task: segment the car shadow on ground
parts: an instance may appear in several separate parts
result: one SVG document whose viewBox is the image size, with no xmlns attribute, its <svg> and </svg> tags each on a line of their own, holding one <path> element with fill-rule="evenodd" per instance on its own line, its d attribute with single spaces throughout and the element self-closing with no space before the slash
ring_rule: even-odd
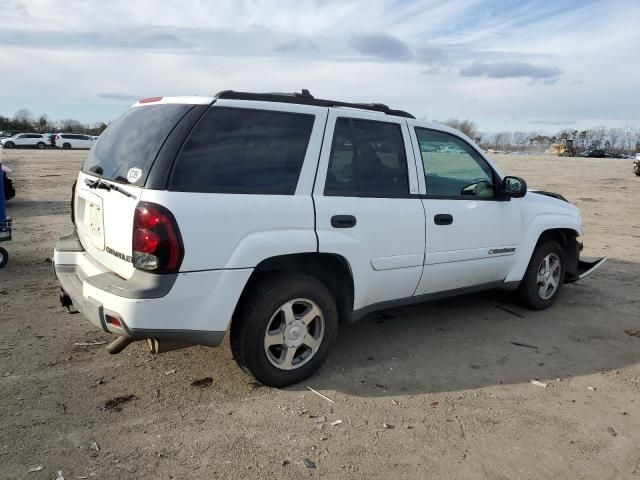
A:
<svg viewBox="0 0 640 480">
<path fill-rule="evenodd" d="M 640 362 L 640 338 L 627 335 L 626 329 L 639 329 L 640 303 L 635 301 L 640 270 L 638 263 L 610 260 L 602 270 L 574 285 L 565 285 L 556 304 L 548 310 L 535 312 L 522 308 L 515 303 L 513 293 L 494 291 L 460 297 L 377 313 L 349 325 L 341 325 L 338 339 L 328 360 L 319 373 L 293 389 L 304 388 L 308 385 L 318 389 L 335 390 L 358 396 L 408 395 L 421 393 L 455 391 L 508 383 L 527 383 L 534 379 L 551 380 L 600 372 L 620 368 Z"/>
</svg>

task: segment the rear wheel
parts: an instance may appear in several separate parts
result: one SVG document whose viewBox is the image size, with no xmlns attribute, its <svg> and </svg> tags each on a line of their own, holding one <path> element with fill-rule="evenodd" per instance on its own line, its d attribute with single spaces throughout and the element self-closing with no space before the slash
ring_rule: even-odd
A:
<svg viewBox="0 0 640 480">
<path fill-rule="evenodd" d="M 71 144 L 69 143 L 64 143 L 63 145 L 63 149 L 71 149 Z"/>
<path fill-rule="evenodd" d="M 40 142 L 37 144 L 37 148 L 40 149 L 44 149 L 46 146 L 46 144 L 42 142 Z"/>
<path fill-rule="evenodd" d="M 4 144 L 4 148 L 10 149 L 15 148 L 15 144 L 12 142 L 7 142 Z"/>
<path fill-rule="evenodd" d="M 312 277 L 294 274 L 280 274 L 265 278 L 255 283 L 243 297 L 233 320 L 231 330 L 231 347 L 234 358 L 240 367 L 261 383 L 273 387 L 281 387 L 302 381 L 314 373 L 324 361 L 337 334 L 337 311 L 334 299 L 324 284 Z"/>
<path fill-rule="evenodd" d="M 0 247 L 0 269 L 4 267 L 7 263 L 9 259 L 9 255 L 6 249 Z"/>
<path fill-rule="evenodd" d="M 547 308 L 554 303 L 561 289 L 563 283 L 565 270 L 564 253 L 560 245 L 554 241 L 545 241 L 536 248 L 533 254 L 518 291 L 519 296 L 523 304 L 530 309 L 539 310 Z"/>
</svg>

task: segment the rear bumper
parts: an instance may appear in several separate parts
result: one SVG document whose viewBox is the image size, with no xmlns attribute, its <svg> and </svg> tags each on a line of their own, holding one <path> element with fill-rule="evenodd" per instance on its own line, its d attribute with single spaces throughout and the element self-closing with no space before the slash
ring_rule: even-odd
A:
<svg viewBox="0 0 640 480">
<path fill-rule="evenodd" d="M 167 275 L 156 275 L 138 271 L 128 279 L 124 279 L 106 269 L 86 254 L 75 233 L 60 239 L 54 251 L 54 270 L 62 289 L 70 298 L 75 308 L 94 325 L 105 332 L 137 339 L 151 338 L 182 341 L 193 344 L 217 346 L 221 343 L 240 295 L 251 273 L 252 269 L 228 270 L 218 270 Z M 116 317 L 122 325 L 117 327 L 111 320 Z"/>
</svg>

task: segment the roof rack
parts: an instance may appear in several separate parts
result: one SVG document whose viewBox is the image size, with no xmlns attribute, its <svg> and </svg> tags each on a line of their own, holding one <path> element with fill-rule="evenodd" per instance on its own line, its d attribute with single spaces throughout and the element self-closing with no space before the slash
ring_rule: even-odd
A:
<svg viewBox="0 0 640 480">
<path fill-rule="evenodd" d="M 314 98 L 307 89 L 302 89 L 301 92 L 283 93 L 263 93 L 241 92 L 230 90 L 226 90 L 219 92 L 215 95 L 215 99 L 227 99 L 248 100 L 309 105 L 328 107 L 345 107 L 375 111 L 391 115 L 409 118 L 415 118 L 413 115 L 405 111 L 392 109 L 386 105 L 379 103 L 354 103 Z"/>
</svg>

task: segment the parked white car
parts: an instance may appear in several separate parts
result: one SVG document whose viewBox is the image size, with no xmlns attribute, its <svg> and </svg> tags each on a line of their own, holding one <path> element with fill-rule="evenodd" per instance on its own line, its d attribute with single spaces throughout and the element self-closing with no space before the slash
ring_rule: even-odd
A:
<svg viewBox="0 0 640 480">
<path fill-rule="evenodd" d="M 94 145 L 95 141 L 94 137 L 87 135 L 82 134 L 66 133 L 58 133 L 55 137 L 55 143 L 56 147 L 64 149 L 90 149 Z"/>
<path fill-rule="evenodd" d="M 145 339 L 154 354 L 190 345 L 219 345 L 228 329 L 234 359 L 264 385 L 281 386 L 301 381 L 321 366 L 338 332 L 338 323 L 353 321 L 373 311 L 492 288 L 514 289 L 523 305 L 533 309 L 546 309 L 556 300 L 563 284 L 584 277 L 602 263 L 580 261 L 582 225 L 579 210 L 558 194 L 528 190 L 524 179 L 505 175 L 468 137 L 446 126 L 420 121 L 409 114 L 377 104 L 369 105 L 316 99 L 309 94 L 260 94 L 225 91 L 214 97 L 160 97 L 140 101 L 110 124 L 86 159 L 73 194 L 74 233 L 59 240 L 54 253 L 55 271 L 61 286 L 61 303 L 81 311 L 96 327 L 118 336 L 107 348 L 116 354 L 132 341 Z"/>
<path fill-rule="evenodd" d="M 35 148 L 42 149 L 46 148 L 48 140 L 45 135 L 36 133 L 23 133 L 10 137 L 1 139 L 0 144 L 4 148 L 10 149 L 13 148 Z"/>
</svg>

